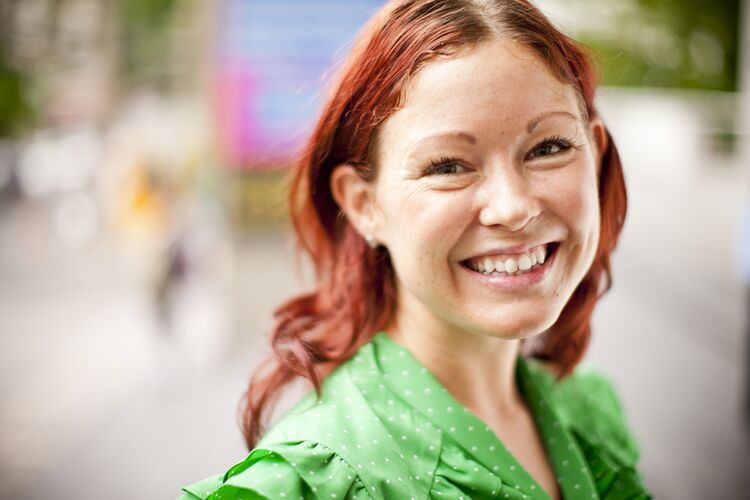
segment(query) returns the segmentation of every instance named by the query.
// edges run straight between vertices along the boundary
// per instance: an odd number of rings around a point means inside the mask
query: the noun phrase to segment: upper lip
[[[550,244],[555,242],[550,240],[551,241],[529,243],[507,246],[498,246],[487,249],[463,260],[468,260],[497,255],[507,255],[522,254],[536,247]]]

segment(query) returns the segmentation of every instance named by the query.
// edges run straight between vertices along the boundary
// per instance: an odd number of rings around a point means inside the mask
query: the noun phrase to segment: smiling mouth
[[[510,257],[504,256],[487,256],[469,259],[461,261],[461,265],[472,271],[485,275],[512,276],[523,275],[541,267],[552,258],[559,247],[560,242],[552,242],[547,244],[539,246],[527,252]]]

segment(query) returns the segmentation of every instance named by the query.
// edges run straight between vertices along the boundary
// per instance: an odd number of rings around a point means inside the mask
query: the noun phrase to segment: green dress
[[[486,499],[541,500],[550,498],[486,424],[454,398],[419,361],[384,332],[379,333],[325,379],[320,401],[313,391],[269,430],[248,457],[224,473],[183,488],[182,500],[279,499]],[[522,394],[533,416],[565,499],[651,499],[635,467],[638,453],[635,439],[627,429],[619,403],[611,384],[602,376],[579,367],[573,375],[557,385],[552,376],[539,362],[519,356],[516,377]]]

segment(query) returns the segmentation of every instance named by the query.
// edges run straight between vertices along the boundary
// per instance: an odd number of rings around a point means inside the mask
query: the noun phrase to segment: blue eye
[[[572,146],[571,142],[564,138],[558,136],[554,136],[545,139],[534,147],[530,153],[531,158],[541,158],[555,155],[563,152],[569,150]]]
[[[467,169],[460,164],[457,159],[445,157],[438,160],[432,161],[430,166],[424,171],[425,175],[448,175],[462,173],[467,170]]]

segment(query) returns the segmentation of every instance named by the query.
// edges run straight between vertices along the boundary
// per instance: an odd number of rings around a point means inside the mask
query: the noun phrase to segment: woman
[[[387,5],[360,35],[292,178],[291,208],[298,239],[316,264],[318,288],[279,307],[272,339],[274,354],[252,379],[246,398],[244,429],[251,455],[226,473],[185,488],[185,498],[513,498],[650,498],[636,470],[637,450],[612,387],[602,376],[574,369],[587,348],[593,306],[609,285],[609,259],[625,218],[626,194],[617,151],[593,104],[594,77],[584,52],[525,0],[397,0]],[[299,376],[310,380],[316,389],[263,435],[260,423],[282,388]]]

